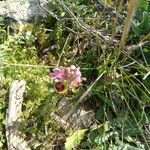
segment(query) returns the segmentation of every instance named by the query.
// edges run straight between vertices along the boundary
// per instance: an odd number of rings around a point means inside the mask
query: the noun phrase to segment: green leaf
[[[77,147],[80,143],[83,138],[85,133],[87,130],[88,129],[83,129],[75,131],[72,135],[66,138],[65,147],[66,150],[71,150]]]
[[[149,16],[148,12],[143,12],[143,18],[141,22],[138,27],[143,30],[146,31],[149,29]]]
[[[105,133],[102,135],[97,136],[95,139],[95,144],[96,142],[99,146],[100,145],[108,141],[109,138],[113,136],[114,133],[112,132],[108,132],[110,133]]]
[[[138,23],[140,24],[136,23],[133,22],[132,27],[132,29],[137,36],[141,36],[141,35],[146,33],[149,32],[150,28],[149,20],[149,16],[148,12],[144,11],[143,14],[142,21],[140,22]]]
[[[139,7],[145,10],[147,9],[147,4],[146,0],[139,0]]]
[[[135,34],[135,35],[139,36],[143,34],[144,33],[142,29],[140,29],[134,22],[132,25],[132,29]]]
[[[96,142],[94,141],[95,139],[98,135],[98,131],[93,130],[95,131],[90,131],[90,133],[88,135],[88,139],[89,143],[95,144],[94,143]]]

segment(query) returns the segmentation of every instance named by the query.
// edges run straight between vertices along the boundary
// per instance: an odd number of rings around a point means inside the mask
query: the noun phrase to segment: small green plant
[[[149,13],[147,12],[143,12],[143,20],[138,24],[134,23],[132,24],[132,28],[135,34],[135,35],[140,36],[146,34],[148,34],[150,31],[150,26],[149,17]]]
[[[80,129],[82,130],[78,130],[73,133],[73,134],[66,138],[65,147],[66,150],[71,150],[77,148],[80,144],[81,140],[83,139],[84,135],[87,130],[88,129]]]

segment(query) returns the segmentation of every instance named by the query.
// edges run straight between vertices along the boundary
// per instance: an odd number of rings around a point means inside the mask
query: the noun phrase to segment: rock
[[[43,18],[46,14],[44,10],[40,7],[38,0],[6,0],[4,1],[0,1],[0,15],[5,15],[7,17],[11,18],[15,20],[19,23],[26,22],[37,16],[42,16]],[[44,4],[44,6],[49,2],[45,0],[41,0],[42,4]]]
[[[74,130],[78,129],[87,128],[92,124],[95,119],[95,112],[93,110],[89,109],[87,110],[85,107],[85,105],[81,105],[76,107],[75,108],[72,114],[67,119],[65,118],[72,108],[73,107],[73,102],[70,98],[66,97],[64,97],[58,102],[56,111],[51,113],[50,115],[53,120],[61,127],[65,130],[69,130],[70,129]]]

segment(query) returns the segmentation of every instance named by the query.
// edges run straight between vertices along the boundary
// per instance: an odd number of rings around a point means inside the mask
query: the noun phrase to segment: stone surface
[[[95,112],[93,110],[89,109],[88,110],[84,107],[86,106],[82,104],[80,106],[76,107],[73,106],[73,100],[69,98],[65,97],[58,102],[56,111],[51,113],[51,118],[53,118],[57,124],[65,130],[69,130],[70,129],[75,130],[77,129],[88,128],[92,123],[95,119]],[[69,117],[70,118],[65,119],[65,115],[66,117],[68,113],[72,108],[73,107],[75,108],[73,112]]]
[[[19,22],[25,22],[31,19],[36,16],[45,16],[45,12],[44,11],[39,5],[39,4],[38,0],[3,0],[5,1],[0,1],[0,15],[6,15],[6,16],[14,19]],[[41,2],[41,4],[45,5],[49,2],[46,0],[40,0]]]

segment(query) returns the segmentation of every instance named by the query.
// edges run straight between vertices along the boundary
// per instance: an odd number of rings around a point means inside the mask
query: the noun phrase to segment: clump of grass
[[[86,105],[95,111],[96,116],[92,126],[85,134],[83,139],[78,146],[83,149],[114,149],[118,148],[143,149],[149,148],[147,139],[149,134],[145,134],[145,123],[149,122],[150,114],[148,110],[150,99],[150,88],[149,84],[150,80],[149,75],[149,65],[147,57],[150,48],[146,46],[138,47],[132,54],[123,53],[118,57],[116,50],[119,44],[115,42],[113,44],[105,40],[107,36],[118,41],[120,35],[117,35],[114,30],[116,26],[120,25],[118,21],[106,15],[107,11],[99,12],[92,1],[85,2],[83,1],[58,1],[56,2],[52,1],[49,6],[56,14],[59,20],[48,15],[42,23],[28,24],[18,33],[9,34],[5,40],[1,40],[1,51],[5,52],[5,60],[1,66],[2,70],[1,83],[5,85],[8,90],[10,83],[14,80],[24,79],[27,83],[23,106],[22,121],[20,125],[20,131],[25,134],[26,140],[30,141],[30,146],[34,149],[49,149],[52,145],[61,143],[61,149],[67,134],[50,118],[50,112],[57,108],[56,104],[60,97],[67,96],[77,101],[84,96]],[[87,79],[77,93],[73,94],[60,95],[55,92],[52,85],[49,80],[49,74],[50,68],[54,68],[57,66],[69,66],[73,64],[80,67],[82,74]],[[5,116],[6,102],[9,99],[3,94],[1,98],[0,109],[0,123],[4,125],[3,121]],[[127,44],[136,44],[140,42],[140,38],[135,36],[135,33],[131,30]],[[0,132],[2,133],[0,145],[5,143],[4,131],[1,127]],[[112,2],[110,6],[122,11],[121,7]],[[89,93],[84,95],[85,91]],[[96,23],[92,20],[96,20]]]

